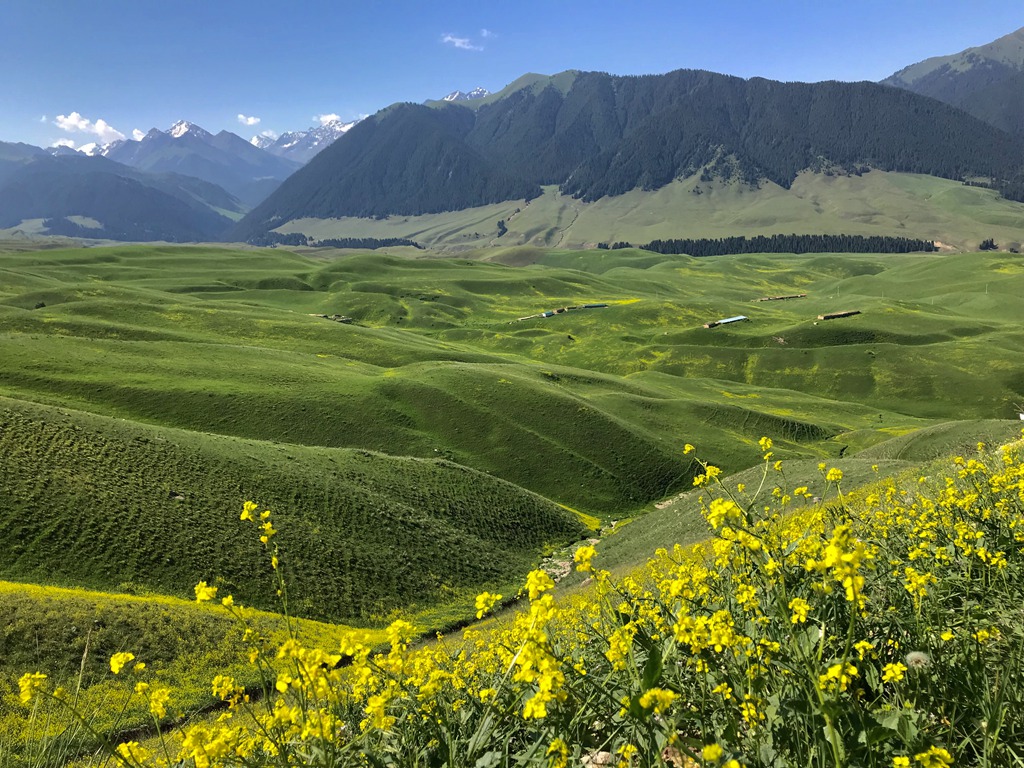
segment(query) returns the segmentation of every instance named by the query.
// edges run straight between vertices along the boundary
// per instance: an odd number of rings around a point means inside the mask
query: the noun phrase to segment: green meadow
[[[239,637],[224,611],[185,604],[201,579],[245,605],[274,612],[280,604],[269,552],[239,514],[246,499],[272,511],[290,612],[304,619],[312,641],[332,644],[346,626],[378,628],[401,616],[425,630],[457,627],[472,617],[474,596],[485,589],[513,599],[523,575],[542,561],[557,566],[580,540],[599,536],[603,566],[626,573],[656,550],[706,536],[693,477],[704,470],[682,448],[689,442],[736,483],[760,483],[760,436],[772,436],[790,486],[820,484],[819,462],[842,468],[848,488],[890,474],[919,472],[937,457],[1018,435],[1024,390],[1024,258],[1006,252],[920,255],[773,254],[696,259],[633,250],[545,250],[526,246],[484,249],[451,259],[400,248],[395,253],[204,247],[119,246],[0,252],[0,547],[0,614],[5,700],[0,709],[0,740],[19,741],[24,722],[15,702],[18,670],[36,668],[72,684],[81,673],[87,702],[101,703],[121,691],[100,673],[111,652],[140,649],[182,693],[178,711],[200,710],[212,702],[201,682],[237,655]],[[96,725],[102,733],[141,721],[137,714]],[[750,320],[708,329],[703,324],[738,314]],[[861,313],[833,321],[817,316],[844,309]],[[807,297],[782,301],[756,300],[791,293]],[[259,618],[273,634],[276,618]]]

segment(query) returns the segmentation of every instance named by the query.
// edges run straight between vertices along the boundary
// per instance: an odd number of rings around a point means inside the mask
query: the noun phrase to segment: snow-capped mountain
[[[96,153],[134,168],[155,173],[173,173],[195,177],[222,187],[248,205],[255,205],[301,165],[284,157],[277,157],[251,144],[235,134],[225,130],[215,135],[191,122],[180,120],[165,131],[153,128],[140,140],[122,140],[102,148]]]
[[[454,102],[480,99],[490,95],[489,91],[481,87],[478,87],[468,92],[464,92],[460,90],[454,91],[443,97],[442,101],[449,102]]]
[[[304,131],[293,131],[282,134],[278,139],[273,141],[264,136],[255,136],[249,141],[252,145],[265,150],[274,155],[304,164],[346,132],[360,120],[349,121],[333,120]]]
[[[180,120],[170,127],[166,133],[175,139],[179,139],[187,135],[203,140],[213,139],[213,135],[204,129],[197,125],[185,120]]]

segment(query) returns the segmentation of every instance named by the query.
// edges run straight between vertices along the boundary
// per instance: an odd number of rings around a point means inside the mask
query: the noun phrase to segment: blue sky
[[[49,145],[61,139],[81,144],[156,127],[165,129],[182,117],[213,131],[229,129],[247,138],[260,131],[280,132],[311,127],[319,115],[334,114],[348,120],[398,101],[420,101],[480,85],[494,92],[526,72],[553,73],[568,69],[597,70],[620,74],[660,73],[679,68],[700,68],[747,77],[755,75],[784,80],[877,80],[912,62],[985,43],[1024,26],[1024,5],[1018,0],[761,0],[599,0],[386,2],[217,0],[0,0],[0,24],[5,31],[0,59],[0,140]]]

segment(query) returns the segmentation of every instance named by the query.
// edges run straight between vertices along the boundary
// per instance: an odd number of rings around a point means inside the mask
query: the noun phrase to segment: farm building
[[[802,293],[800,294],[769,296],[760,298],[753,300],[757,302],[774,301],[787,300],[807,297],[807,293]]]
[[[711,328],[743,321],[750,322],[750,317],[740,315],[738,316],[727,318],[716,321],[712,321],[704,324],[704,328]]]

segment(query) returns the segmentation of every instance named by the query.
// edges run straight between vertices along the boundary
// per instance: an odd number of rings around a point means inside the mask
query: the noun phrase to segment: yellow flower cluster
[[[577,548],[573,560],[592,577],[591,585],[556,599],[552,577],[538,569],[526,576],[518,611],[459,637],[417,644],[417,628],[400,619],[386,629],[387,646],[374,648],[362,633],[351,632],[333,652],[306,647],[294,636],[274,651],[248,630],[249,658],[264,682],[263,696],[249,698],[234,678],[223,674],[212,681],[212,694],[230,705],[217,720],[185,728],[179,757],[198,768],[283,765],[684,765],[688,766],[841,765],[948,768],[985,754],[989,765],[1010,764],[1011,747],[983,728],[985,703],[1004,693],[982,685],[1024,687],[1024,661],[1021,657],[1014,608],[1024,602],[1024,457],[1019,444],[954,464],[949,476],[934,483],[880,481],[860,491],[838,493],[841,470],[820,469],[833,498],[808,505],[808,486],[764,488],[775,504],[730,493],[706,463],[698,484],[716,492],[701,504],[714,536],[695,546],[662,550],[640,571],[620,579],[594,565],[598,551],[589,544]],[[247,503],[242,512],[276,559],[278,553],[269,519]],[[155,716],[165,718],[169,691],[137,684]],[[45,692],[46,675],[29,674],[18,683],[25,704]],[[117,749],[128,764],[153,762],[139,746],[129,741]],[[771,440],[759,441],[765,478],[775,478]],[[1003,732],[1024,727],[1021,714],[1011,708],[1000,713]],[[502,597],[485,591],[476,598],[477,617],[489,612]],[[123,652],[110,660],[115,674],[135,657]],[[196,598],[213,599],[215,589],[199,582]],[[226,609],[245,622],[240,609],[226,602]]]

